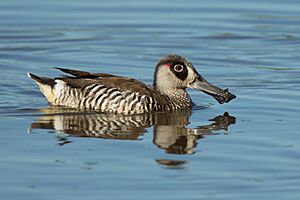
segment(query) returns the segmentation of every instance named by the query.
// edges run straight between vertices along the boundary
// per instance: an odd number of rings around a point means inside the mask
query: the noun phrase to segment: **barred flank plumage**
[[[88,85],[82,88],[72,88],[66,85],[59,94],[60,94],[55,101],[56,105],[68,106],[69,107],[83,109],[90,109],[97,110],[102,112],[115,113],[131,114],[142,113],[159,109],[156,105],[158,102],[151,97],[141,94],[137,92],[127,91],[121,91],[115,88],[108,87],[104,85],[92,84],[93,85]]]

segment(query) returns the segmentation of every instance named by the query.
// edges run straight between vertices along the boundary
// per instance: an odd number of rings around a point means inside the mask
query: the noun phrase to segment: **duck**
[[[34,80],[50,104],[56,106],[60,106],[85,110],[92,110],[107,113],[123,114],[127,115],[153,112],[176,111],[174,110],[190,109],[194,104],[186,89],[189,88],[201,91],[215,98],[220,104],[227,103],[237,97],[226,89],[222,89],[210,83],[202,76],[198,73],[192,63],[182,56],[174,54],[170,54],[161,58],[155,68],[153,85],[149,86],[142,82],[132,78],[104,73],[96,73],[57,67],[55,68],[67,74],[56,78],[41,77],[28,72],[28,77]]]

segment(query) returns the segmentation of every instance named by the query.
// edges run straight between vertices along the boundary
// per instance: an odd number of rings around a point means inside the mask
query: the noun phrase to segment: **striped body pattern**
[[[118,89],[105,86],[106,85],[93,84],[82,88],[73,88],[66,85],[60,89],[54,103],[56,105],[66,106],[74,108],[85,109],[89,109],[96,110],[101,112],[112,113],[135,114],[153,111],[162,110],[162,106],[158,105],[156,100],[151,97],[141,94],[137,92],[127,91],[119,91]]]

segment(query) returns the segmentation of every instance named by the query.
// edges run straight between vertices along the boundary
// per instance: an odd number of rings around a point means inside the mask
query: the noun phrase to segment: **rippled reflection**
[[[181,111],[166,113],[150,113],[146,114],[125,116],[123,115],[103,114],[97,113],[79,113],[72,110],[68,110],[57,107],[52,107],[48,109],[41,109],[40,112],[44,113],[37,121],[31,124],[30,130],[35,129],[46,129],[58,131],[60,133],[64,133],[59,136],[59,144],[62,145],[69,143],[68,136],[87,137],[124,140],[136,140],[146,132],[146,128],[154,126],[153,130],[154,134],[153,139],[153,143],[158,147],[165,150],[167,153],[176,154],[189,154],[194,153],[194,149],[197,144],[197,140],[204,137],[204,135],[209,135],[214,134],[214,131],[221,130],[227,130],[230,125],[235,123],[235,117],[231,116],[226,112],[222,115],[210,119],[211,123],[206,125],[202,125],[195,128],[186,128],[189,123],[190,111]],[[170,165],[170,162],[160,161],[156,161],[163,164]]]
[[[182,160],[178,160],[162,159],[156,159],[156,162],[161,165],[168,167],[170,169],[182,169],[184,168],[184,164],[186,164],[186,161]]]

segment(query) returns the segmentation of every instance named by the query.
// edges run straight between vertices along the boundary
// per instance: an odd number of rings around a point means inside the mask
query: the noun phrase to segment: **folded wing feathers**
[[[148,86],[141,82],[137,80],[125,77],[119,76],[103,73],[92,73],[84,71],[70,69],[55,67],[54,68],[71,75],[75,77],[65,76],[56,79],[62,80],[68,84],[66,85],[72,86],[70,87],[80,88],[93,84],[97,84],[106,85],[104,86],[115,88],[121,91],[127,91],[138,92],[145,95],[148,95],[153,92]]]
[[[57,67],[54,67],[54,68],[59,70],[65,73],[70,74],[76,77],[81,78],[91,78],[108,77],[117,77],[119,76],[103,73],[93,73],[84,71],[69,69]]]

